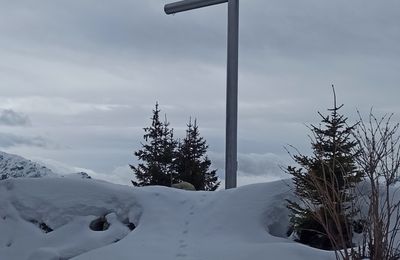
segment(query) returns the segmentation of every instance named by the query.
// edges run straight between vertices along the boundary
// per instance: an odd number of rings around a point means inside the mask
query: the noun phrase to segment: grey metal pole
[[[228,2],[228,0],[185,0],[176,2],[168,4],[164,5],[164,10],[166,14],[172,14],[176,13],[195,9],[204,7],[223,3]]]
[[[239,11],[239,0],[228,0],[228,39],[227,43],[228,47],[227,56],[227,87],[226,120],[226,135],[225,172],[225,189],[235,188],[237,185],[237,125],[238,103],[238,53]]]
[[[212,5],[228,2],[228,14],[227,61],[227,82],[226,125],[226,142],[225,165],[225,189],[235,188],[237,185],[237,124],[238,102],[238,41],[239,37],[238,33],[239,29],[239,0],[183,0],[177,2],[171,3],[164,6],[164,10],[166,14],[171,14],[190,10]]]

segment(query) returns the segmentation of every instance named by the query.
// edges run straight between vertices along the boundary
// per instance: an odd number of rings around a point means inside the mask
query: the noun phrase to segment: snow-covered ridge
[[[92,179],[86,172],[78,172],[74,173],[62,174],[53,171],[47,167],[39,163],[29,160],[18,155],[11,154],[0,151],[0,180],[12,178],[28,178],[51,177],[62,177],[73,178]]]
[[[56,174],[48,168],[35,162],[26,159],[20,156],[6,153],[0,151],[0,179],[16,178],[25,177],[29,177],[33,178],[42,177],[56,176]]]

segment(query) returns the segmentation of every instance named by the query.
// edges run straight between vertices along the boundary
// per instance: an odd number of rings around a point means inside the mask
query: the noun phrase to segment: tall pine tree
[[[216,170],[210,170],[211,162],[206,154],[208,147],[205,140],[200,135],[196,119],[192,125],[192,122],[190,118],[187,128],[185,138],[179,143],[177,155],[175,161],[175,167],[177,174],[177,180],[191,183],[198,190],[213,191],[217,189],[220,183],[216,174]]]
[[[329,233],[337,236],[339,231],[346,241],[346,244],[351,245],[351,233],[349,204],[353,198],[349,194],[348,189],[354,186],[360,179],[360,174],[355,165],[355,159],[357,155],[355,151],[356,142],[350,138],[355,126],[347,126],[346,122],[347,118],[339,114],[339,109],[344,105],[336,106],[336,98],[334,92],[334,107],[329,110],[331,115],[325,116],[319,113],[322,119],[322,126],[318,126],[311,125],[312,139],[311,143],[313,152],[313,156],[308,156],[300,154],[293,156],[295,162],[299,164],[300,168],[289,166],[286,171],[293,176],[293,180],[295,187],[295,195],[298,196],[303,203],[289,201],[288,207],[292,213],[291,221],[298,238],[298,241],[316,247],[327,249],[332,249],[334,246],[329,239],[326,228],[330,228]],[[335,212],[337,218],[333,219],[331,212]],[[315,216],[321,216],[320,220]],[[337,223],[339,218],[341,223]]]
[[[174,182],[175,174],[173,164],[173,162],[175,155],[177,143],[173,137],[173,129],[169,129],[169,125],[166,116],[164,122],[160,122],[160,111],[158,107],[158,103],[157,102],[153,111],[152,122],[151,126],[143,129],[145,133],[143,137],[145,142],[142,144],[142,148],[134,153],[140,162],[137,166],[130,165],[130,166],[134,173],[137,181],[132,181],[133,186],[140,186],[155,185],[170,186]]]

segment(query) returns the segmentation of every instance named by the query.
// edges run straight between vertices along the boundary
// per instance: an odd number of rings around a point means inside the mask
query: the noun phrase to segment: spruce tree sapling
[[[325,116],[319,113],[322,119],[322,126],[309,126],[312,133],[311,144],[314,155],[310,156],[299,154],[293,156],[294,161],[301,167],[288,167],[286,172],[292,175],[295,188],[295,193],[300,202],[289,201],[288,207],[291,211],[291,221],[299,242],[323,249],[333,249],[337,247],[346,247],[351,245],[351,239],[352,235],[350,218],[353,213],[350,209],[351,202],[353,198],[349,191],[361,178],[360,173],[356,168],[355,162],[357,154],[354,149],[356,142],[350,138],[355,127],[346,125],[347,118],[338,113],[343,105],[337,107],[335,92],[334,93],[334,107],[329,110],[331,115]],[[331,236],[343,238],[339,245],[332,245]]]

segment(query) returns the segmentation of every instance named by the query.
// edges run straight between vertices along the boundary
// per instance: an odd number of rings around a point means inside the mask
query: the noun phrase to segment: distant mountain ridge
[[[24,158],[18,155],[10,154],[0,151],[0,179],[17,178],[26,177],[30,178],[47,177],[58,176],[53,171],[46,167],[30,160]]]

